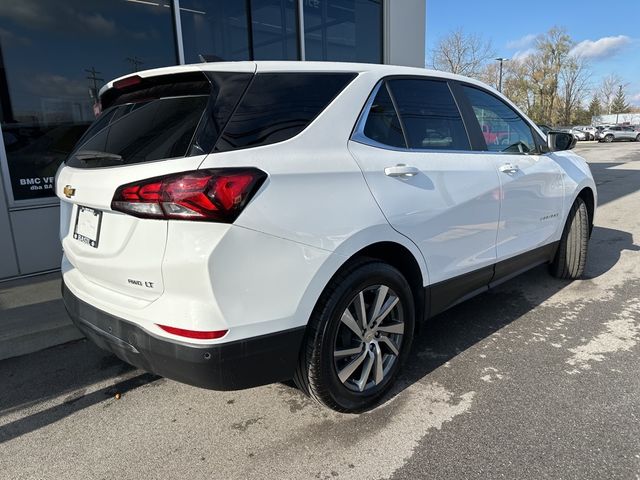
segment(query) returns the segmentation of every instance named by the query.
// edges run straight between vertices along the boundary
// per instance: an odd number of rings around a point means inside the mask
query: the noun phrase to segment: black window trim
[[[387,80],[385,80],[381,88],[385,88],[391,100],[394,111],[399,123],[404,141],[405,145],[405,148],[410,149],[409,144],[409,140],[407,135],[405,126],[404,121],[399,112],[398,104],[397,103],[394,92],[391,89]],[[367,113],[367,120],[369,115]],[[366,126],[366,120],[365,123]]]
[[[460,102],[465,105],[465,116],[469,117],[469,125],[475,131],[474,136],[480,136],[476,139],[481,143],[482,151],[489,152],[493,154],[522,155],[542,155],[548,153],[545,142],[540,136],[529,119],[524,117],[507,102],[483,86],[463,81],[454,81],[457,85],[456,90],[460,98]],[[482,134],[483,133],[470,101],[461,87],[467,87],[476,89],[491,96],[504,104],[528,126],[531,132],[533,140],[536,145],[536,150],[532,152],[512,152],[490,151]]]
[[[435,153],[445,153],[468,154],[473,153],[486,152],[486,144],[482,145],[477,142],[477,139],[473,139],[463,110],[457,97],[454,85],[455,81],[447,78],[430,75],[408,75],[396,74],[394,75],[388,75],[380,78],[370,93],[364,105],[352,130],[350,140],[366,145],[391,151],[408,152]],[[463,124],[469,143],[471,149],[459,150],[443,149],[421,148],[410,148],[406,134],[403,120],[399,114],[395,98],[391,89],[387,87],[387,81],[401,79],[428,80],[446,83],[452,96],[462,120]],[[402,148],[381,143],[368,137],[363,133],[369,113],[375,99],[379,90],[384,84],[391,98],[395,112],[399,120],[405,142],[406,147]],[[477,124],[477,119],[473,117]]]

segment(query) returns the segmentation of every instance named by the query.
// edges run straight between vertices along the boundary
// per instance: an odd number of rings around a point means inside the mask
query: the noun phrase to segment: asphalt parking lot
[[[289,385],[277,384],[240,392],[213,392],[194,388],[135,370],[83,340],[0,363],[0,479],[125,479],[132,478],[247,479],[284,478],[298,479],[537,478],[640,478],[640,168],[640,143],[582,143],[575,150],[589,160],[599,189],[599,202],[585,278],[571,283],[551,278],[543,266],[449,311],[422,330],[397,388],[381,407],[360,416],[336,414],[317,406]]]

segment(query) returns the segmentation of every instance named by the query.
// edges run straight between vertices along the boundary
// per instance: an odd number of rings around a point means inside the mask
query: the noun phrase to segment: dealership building
[[[59,268],[61,247],[58,235],[59,203],[54,194],[55,172],[94,118],[94,107],[97,91],[110,79],[144,69],[187,63],[244,60],[317,60],[396,64],[423,67],[425,54],[425,0],[61,0],[21,0],[0,3],[0,126],[2,133],[0,144],[0,280],[50,271]]]

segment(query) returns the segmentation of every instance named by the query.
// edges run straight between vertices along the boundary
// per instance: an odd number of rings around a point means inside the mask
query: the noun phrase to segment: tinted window
[[[356,75],[351,73],[262,73],[255,76],[241,102],[235,110],[215,148],[217,152],[276,143],[293,137],[304,129]]]
[[[523,153],[536,151],[536,146],[530,126],[510,107],[497,97],[475,88],[464,86],[463,88],[472,106],[479,123],[489,151]]]
[[[376,63],[382,63],[382,0],[304,0],[304,35],[307,60],[324,60]]]
[[[258,60],[298,60],[297,17],[297,2],[286,0],[252,0],[250,4],[251,8],[253,59]]]
[[[95,118],[94,109],[98,91],[106,81],[136,71],[175,64],[177,60],[170,0],[136,2],[85,0],[66,0],[62,2],[47,0],[0,1],[0,61],[0,117],[5,144],[8,174],[4,179],[16,201],[50,197],[57,203],[54,188],[54,176],[60,163],[65,160],[87,128]]]
[[[203,60],[211,61],[250,60],[249,33],[247,19],[246,2],[235,0],[180,0],[180,15],[182,28],[184,51],[186,63],[198,63]]]
[[[401,126],[394,106],[387,89],[386,84],[382,84],[379,89],[370,109],[364,128],[364,135],[369,138],[380,143],[395,147],[406,148],[406,145]]]
[[[212,72],[206,74],[192,73],[145,78],[139,84],[105,92],[101,101],[107,108],[85,133],[67,163],[73,167],[88,168],[122,165],[209,153],[212,149],[228,119],[253,75],[249,74]]]
[[[108,127],[100,129],[97,133],[84,141],[72,155],[68,163],[71,166],[101,166],[138,163],[148,161],[185,156],[196,128],[207,104],[208,95],[166,98],[135,104],[126,104],[115,107],[115,114],[122,113],[117,120],[111,122]]]
[[[446,82],[416,79],[396,79],[388,82],[395,99],[404,128],[410,148],[427,149],[470,150],[469,140],[460,114]]]

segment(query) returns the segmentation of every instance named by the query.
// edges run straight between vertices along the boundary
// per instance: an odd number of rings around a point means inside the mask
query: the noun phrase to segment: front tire
[[[640,142],[640,134],[638,134],[635,139],[636,142]]]
[[[606,143],[610,143],[613,142],[614,138],[614,136],[612,135],[606,135],[604,139],[604,140]]]
[[[294,379],[299,388],[322,405],[340,412],[357,413],[373,407],[389,389],[397,377],[400,367],[408,355],[413,338],[415,321],[415,312],[413,296],[408,282],[396,268],[376,260],[361,260],[336,274],[320,297],[308,324],[307,333]]]
[[[556,254],[553,261],[550,266],[550,271],[553,276],[564,279],[576,279],[581,277],[584,272],[588,248],[589,232],[589,220],[588,211],[585,203],[581,198],[577,198],[570,210]]]

